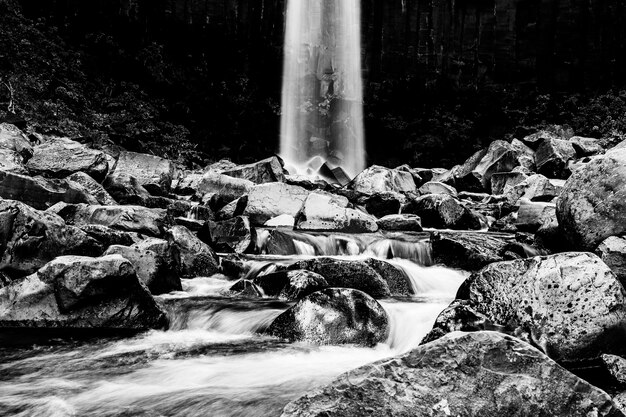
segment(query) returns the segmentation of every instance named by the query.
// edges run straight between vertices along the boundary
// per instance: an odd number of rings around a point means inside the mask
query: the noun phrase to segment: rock
[[[379,229],[389,231],[410,231],[421,232],[422,230],[421,220],[419,216],[412,214],[398,214],[394,215],[388,215],[381,218],[377,222]]]
[[[329,287],[327,281],[320,274],[305,270],[290,270],[286,271],[281,271],[265,275],[258,275],[253,282],[261,288],[266,296],[273,297],[277,297],[288,300],[298,300],[315,292]]]
[[[97,241],[105,248],[114,245],[130,246],[140,239],[139,235],[135,233],[132,233],[116,230],[105,226],[88,224],[79,226],[78,228]]]
[[[565,239],[572,247],[592,251],[606,238],[626,234],[626,148],[613,151],[609,151],[605,155],[596,157],[584,167],[576,171],[566,183],[557,202],[557,215],[561,230]]]
[[[166,210],[162,209],[152,209],[139,206],[107,206],[95,205],[78,204],[74,205],[67,205],[57,212],[68,224],[76,225],[80,227],[86,225],[100,225],[123,231],[144,234],[151,236],[162,236],[169,222]]]
[[[285,182],[285,177],[281,161],[276,157],[274,156],[251,164],[239,166],[222,172],[222,174],[235,178],[245,179],[256,184],[261,184],[275,182]]]
[[[322,194],[319,192],[311,192],[304,202],[301,209],[295,217],[295,229],[300,230],[328,231],[355,233],[377,232],[378,228],[375,218],[365,213],[355,209],[347,208],[348,202],[345,198],[328,194]]]
[[[558,196],[562,189],[565,182],[562,180],[557,180],[549,179],[540,174],[536,174],[526,178],[526,179],[511,187],[507,187],[504,192],[507,201],[511,204],[516,204],[521,199],[525,199],[533,201],[538,201],[549,202]]]
[[[175,226],[167,231],[167,239],[169,243],[178,269],[178,273],[183,277],[189,277],[210,276],[218,272],[218,262],[216,254],[210,247],[200,240],[187,229],[181,226]]]
[[[329,184],[326,180],[313,177],[305,175],[285,175],[285,183],[292,185],[299,186],[308,190],[327,190],[331,188]]]
[[[64,255],[81,255],[96,256],[103,252],[98,242],[77,228],[66,225],[62,218],[56,215],[36,210],[20,202],[9,200],[0,200],[0,271],[15,279],[31,274],[56,257]]]
[[[171,269],[167,259],[161,258],[156,252],[135,246],[112,245],[105,251],[104,256],[111,255],[119,255],[128,260],[133,266],[140,281],[147,286],[152,294],[157,295],[182,290],[181,281],[177,274]]]
[[[146,288],[140,283],[130,262],[118,255],[93,258],[78,256],[65,256],[57,258],[46,265],[34,274],[21,281],[0,290],[0,327],[57,328],[69,329],[90,328],[141,330],[153,328],[164,328],[167,324],[165,313],[160,309]]]
[[[291,228],[295,227],[295,217],[288,215],[279,215],[265,222],[263,226],[270,227],[284,227]]]
[[[2,148],[0,146],[0,171],[10,172],[17,174],[26,174],[27,171],[23,164],[23,159],[17,152],[10,149]]]
[[[237,216],[243,215],[247,205],[248,199],[247,195],[237,199],[226,205],[221,209],[215,213],[215,220],[219,221],[231,219]]]
[[[374,165],[361,172],[353,181],[352,186],[352,190],[368,195],[387,192],[405,193],[416,192],[417,188],[412,174],[402,170],[396,170]]]
[[[390,192],[378,193],[367,196],[362,202],[368,213],[377,217],[381,217],[392,214],[398,214],[402,205],[407,199],[401,194]]]
[[[384,309],[372,298],[363,292],[347,288],[330,288],[308,295],[275,319],[267,330],[269,334],[293,341],[302,341],[321,345],[353,344],[373,346],[386,339],[388,331],[388,318]]]
[[[603,148],[598,139],[593,138],[589,138],[574,136],[569,139],[573,146],[576,152],[578,157],[583,157],[595,155],[599,154],[603,152]]]
[[[445,194],[432,194],[423,196],[409,202],[402,210],[403,214],[413,214],[417,215],[421,218],[423,227],[458,229],[481,229],[480,221],[474,213],[459,202],[452,196]]]
[[[446,184],[439,182],[434,181],[430,181],[422,185],[419,189],[419,193],[423,195],[430,194],[447,194],[452,196],[456,198],[458,194],[455,188]]]
[[[529,147],[521,141],[517,139],[513,139],[510,144],[513,149],[517,152],[517,159],[519,163],[519,166],[515,168],[520,168],[528,172],[536,172],[535,152]]]
[[[12,199],[21,201],[37,209],[46,209],[59,202],[97,204],[97,200],[81,185],[76,183],[64,180],[50,180],[39,177],[32,177],[4,171],[0,171],[0,197],[7,199]]]
[[[327,161],[317,170],[317,175],[324,179],[328,184],[339,185],[337,186],[343,187],[347,186],[351,182],[351,178],[340,166],[332,167]]]
[[[457,295],[457,299],[468,300],[468,306],[485,317],[501,331],[515,335],[534,344],[555,360],[572,361],[589,359],[603,353],[619,354],[626,350],[626,325],[624,289],[609,268],[595,255],[588,253],[571,253],[494,263],[475,273],[463,283]],[[438,319],[434,328],[444,332],[450,327]]]
[[[491,191],[493,195],[502,195],[510,189],[519,184],[525,181],[529,177],[525,174],[520,172],[507,172],[503,173],[494,173],[491,178]]]
[[[375,298],[383,298],[388,297],[391,293],[387,283],[374,269],[363,262],[359,261],[339,260],[339,259],[319,257],[311,259],[299,261],[293,264],[288,268],[291,270],[307,270],[318,274],[325,278],[330,287],[353,288],[364,292]]]
[[[255,298],[264,296],[262,290],[255,284],[251,280],[241,279],[234,284],[229,288],[229,292],[234,293],[240,296],[245,297],[250,297]]]
[[[235,178],[213,172],[209,172],[204,174],[195,194],[203,199],[207,196],[211,196],[211,201],[210,205],[212,209],[216,211],[235,200],[249,193],[254,188],[254,183],[248,180],[244,179]]]
[[[51,138],[35,147],[33,155],[28,161],[26,165],[31,174],[36,175],[42,175],[55,178],[63,178],[76,172],[84,172],[99,181],[103,181],[108,172],[109,168],[106,156],[103,152],[87,148],[83,145],[75,141],[65,138]]]
[[[246,206],[242,214],[248,216],[252,225],[263,225],[267,220],[280,215],[290,215],[295,217],[302,207],[304,202],[308,196],[309,192],[303,188],[282,183],[270,183],[255,186],[251,189],[248,195]]]
[[[610,385],[615,388],[622,390],[626,389],[626,359],[619,356],[613,355],[604,354],[600,356],[600,360],[603,366],[608,372],[610,381]]]
[[[564,179],[568,178],[571,173],[568,167],[569,162],[576,159],[576,152],[571,142],[565,140],[555,139],[551,139],[543,141],[537,149],[536,156],[537,172],[551,178],[557,178]]]
[[[24,161],[32,157],[33,153],[33,148],[27,136],[18,128],[12,124],[4,123],[0,123],[0,148],[2,148],[13,151],[20,155]]]
[[[431,235],[432,256],[435,263],[444,265],[448,267],[471,271],[480,269],[492,263],[503,261],[506,246],[514,240],[514,236],[488,233],[468,232],[438,232]]]
[[[573,132],[570,128],[557,125],[553,125],[547,127],[547,128],[525,137],[522,141],[532,149],[537,149],[544,141],[549,140],[569,140],[573,136]]]
[[[412,287],[408,278],[403,271],[390,263],[376,258],[370,258],[364,261],[369,266],[377,272],[387,283],[392,296],[408,296],[414,294]]]
[[[618,416],[622,413],[617,411],[606,393],[570,373],[530,345],[513,337],[494,332],[455,333],[437,341],[420,347],[398,357],[387,359],[347,372],[325,387],[319,388],[286,405],[282,417],[300,417],[327,416],[339,417],[446,416],[480,417],[485,416],[559,416],[563,417]]]
[[[173,181],[173,192],[177,195],[185,196],[189,196],[194,195],[199,188],[203,177],[203,173],[195,171],[183,171],[179,173],[178,179]]]
[[[135,177],[129,176],[122,172],[114,172],[108,176],[102,184],[106,191],[114,200],[121,204],[138,205],[146,205],[152,196],[140,183]]]
[[[169,192],[175,175],[176,169],[173,163],[166,159],[151,155],[132,152],[122,151],[119,155],[115,169],[112,175],[118,178],[133,178],[152,195],[162,195]]]
[[[243,216],[238,216],[231,219],[218,222],[207,222],[204,226],[210,237],[210,243],[215,247],[219,248],[219,252],[228,252],[245,253],[252,248],[256,240],[256,232],[251,226],[247,217]]]
[[[98,204],[103,205],[117,205],[117,203],[104,188],[102,185],[101,185],[90,176],[82,172],[77,172],[67,177],[66,180],[72,181],[79,184],[85,188],[96,200]]]
[[[545,223],[550,221],[551,217],[556,219],[556,205],[552,203],[534,202],[523,198],[520,202],[520,206],[517,217],[516,225],[519,230],[525,231],[534,232]]]
[[[498,219],[490,226],[489,231],[491,232],[514,233],[518,231],[516,224],[517,220],[517,212],[512,212]]]
[[[611,236],[603,241],[598,247],[595,252],[617,277],[625,288],[626,286],[626,239],[621,237]]]
[[[518,158],[518,151],[505,141],[498,140],[491,143],[488,149],[478,152],[468,159],[463,165],[458,167],[454,172],[456,188],[461,190],[481,192],[487,190],[491,191],[491,176],[497,172],[508,172],[520,165]]]

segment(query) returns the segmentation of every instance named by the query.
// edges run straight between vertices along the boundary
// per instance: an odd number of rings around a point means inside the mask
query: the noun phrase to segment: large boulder
[[[536,202],[525,199],[521,199],[516,222],[516,225],[519,230],[531,232],[535,232],[544,224],[549,223],[551,218],[556,218],[556,207],[554,203]]]
[[[37,209],[46,209],[59,202],[72,203],[77,203],[98,204],[97,200],[92,196],[86,188],[79,184],[74,182],[60,179],[46,179],[42,177],[32,177],[0,170],[0,197],[7,199],[13,199],[21,201]]]
[[[0,171],[4,171],[19,174],[26,174],[27,171],[23,164],[23,159],[17,152],[13,150],[0,147]]]
[[[31,174],[57,178],[63,178],[76,172],[83,172],[89,175],[98,181],[102,181],[108,173],[109,167],[105,154],[101,151],[90,149],[78,142],[65,138],[50,138],[34,148],[33,156],[28,161],[26,165]]]
[[[596,157],[585,166],[577,170],[566,183],[559,197],[557,204],[557,216],[564,238],[575,248],[593,251],[604,240],[608,237],[626,234],[626,148],[610,151],[602,156]]]
[[[118,255],[96,258],[73,256],[64,256],[55,259],[33,274],[21,281],[12,284],[0,290],[0,327],[29,328],[91,328],[140,330],[165,327],[167,323],[165,314],[157,305],[145,286],[140,283],[130,262]]]
[[[344,417],[449,416],[481,417],[486,416],[552,416],[556,417],[621,416],[606,393],[568,372],[532,346],[513,337],[493,332],[455,333],[435,342],[420,347],[401,356],[384,360],[347,372],[325,387],[317,389],[286,406],[282,417],[319,417],[323,416]]]
[[[288,268],[292,270],[308,270],[319,274],[324,277],[331,287],[338,287],[358,289],[366,293],[375,298],[383,298],[387,297],[391,294],[388,284],[374,269],[363,262],[320,257],[296,262]]]
[[[419,193],[422,195],[431,194],[448,194],[456,198],[458,194],[455,188],[449,185],[434,181],[424,183],[419,189]]]
[[[598,247],[595,252],[602,260],[613,272],[618,278],[622,284],[626,287],[626,238],[621,237],[611,236],[602,242]]]
[[[239,216],[219,222],[207,221],[200,233],[207,235],[203,237],[199,234],[200,239],[211,244],[217,250],[223,252],[228,252],[245,253],[254,246],[256,239],[256,234],[255,229],[251,226],[248,218],[244,216]]]
[[[575,160],[577,155],[572,143],[566,140],[556,139],[545,139],[537,149],[535,157],[537,166],[537,172],[551,178],[559,178],[564,179],[568,178],[571,173],[568,167],[569,162]]]
[[[262,225],[268,220],[280,215],[290,215],[295,217],[300,210],[309,193],[310,192],[301,187],[276,182],[258,185],[252,188],[247,197],[247,203],[242,214],[248,217],[253,225]]]
[[[539,173],[528,177],[516,184],[509,186],[505,186],[503,193],[510,204],[516,204],[520,199],[524,198],[533,201],[540,201],[549,202],[559,195],[565,183],[563,180],[549,179]]]
[[[610,269],[595,255],[588,253],[563,253],[550,256],[494,263],[475,273],[463,283],[457,295],[457,299],[464,301],[466,307],[485,317],[487,322],[505,332],[513,334],[538,346],[547,354],[556,360],[572,361],[592,358],[602,353],[618,354],[626,351],[626,309],[624,289]],[[460,328],[454,312],[445,311],[437,321],[430,337],[456,330],[465,330],[462,319]]]
[[[364,262],[377,272],[387,283],[389,287],[391,295],[396,296],[408,296],[414,293],[409,279],[403,270],[395,266],[390,263],[377,258],[369,258]]]
[[[456,268],[471,271],[480,269],[492,263],[503,261],[507,245],[513,242],[514,238],[509,235],[491,233],[469,232],[438,232],[431,235],[432,256],[435,263],[444,265],[451,268]]]
[[[166,236],[171,248],[179,274],[183,277],[189,277],[210,276],[218,272],[218,261],[215,252],[186,228],[182,226],[175,226],[168,230]]]
[[[391,169],[375,165],[366,169],[355,177],[352,183],[352,190],[368,195],[387,192],[408,193],[415,193],[417,189],[412,173],[403,170]]]
[[[285,270],[263,275],[259,275],[254,279],[254,283],[262,289],[265,296],[273,297],[277,297],[288,300],[298,300],[310,294],[329,287],[327,281],[320,275],[314,272],[303,270]]]
[[[491,178],[491,193],[494,195],[501,195],[503,194],[513,187],[525,181],[528,177],[525,173],[512,171],[510,172],[494,173]]]
[[[156,156],[146,154],[122,151],[119,155],[113,175],[119,178],[127,178],[131,177],[137,180],[138,184],[142,186],[153,195],[159,195],[170,191],[172,182],[176,171],[175,165],[169,160]]]
[[[102,247],[97,241],[75,227],[66,225],[62,218],[56,215],[36,210],[20,202],[8,200],[0,200],[0,272],[4,273],[13,278],[23,277],[34,272],[56,257],[64,255],[84,255],[93,256],[102,253]]]
[[[129,246],[113,245],[105,251],[104,256],[111,255],[119,255],[128,260],[133,266],[140,281],[147,286],[152,294],[157,295],[182,290],[180,279],[166,258],[165,259],[154,251],[143,248],[136,245]]]
[[[117,205],[117,203],[111,196],[104,188],[101,184],[96,181],[90,176],[83,172],[77,172],[67,177],[66,180],[74,182],[79,184],[87,190],[96,200],[100,205]]]
[[[346,288],[330,288],[308,295],[274,320],[267,331],[269,334],[289,340],[326,345],[333,344],[355,344],[369,346],[373,346],[385,340],[388,332],[388,319],[387,314],[380,304],[363,292]]]
[[[456,188],[460,190],[481,192],[486,190],[491,191],[491,176],[497,172],[507,172],[512,170],[520,164],[518,158],[519,152],[508,143],[504,141],[499,140],[491,143],[488,149],[477,152],[462,165],[453,170],[455,180]]]
[[[343,197],[325,193],[313,192],[306,198],[301,209],[295,217],[296,219],[295,228],[299,230],[320,231],[328,231],[358,233],[376,232],[378,229],[376,218],[359,210],[348,208],[348,200]]]
[[[13,151],[19,154],[24,161],[33,156],[33,148],[27,136],[18,128],[12,124],[4,123],[0,123],[0,148],[1,148]]]
[[[232,177],[248,180],[256,184],[260,184],[274,182],[285,182],[285,177],[281,161],[275,156],[251,164],[238,166],[234,168],[228,169],[222,172],[222,174]]]
[[[245,179],[235,178],[211,171],[202,176],[196,189],[196,195],[204,201],[209,202],[213,210],[218,210],[227,204],[249,193],[253,188],[255,184],[250,181]]]
[[[408,214],[397,214],[384,216],[377,221],[379,229],[389,231],[408,231],[421,232],[422,230],[421,218],[414,214]]]
[[[386,192],[384,193],[378,193],[370,195],[366,195],[364,198],[357,200],[357,204],[364,206],[367,212],[372,215],[378,217],[382,217],[386,215],[399,214],[402,204],[406,202],[406,197],[401,194],[393,192]]]
[[[406,214],[413,214],[417,215],[421,218],[423,227],[454,229],[481,229],[482,226],[478,217],[469,209],[453,197],[447,194],[432,194],[423,196],[411,201],[403,208],[402,212]]]
[[[89,225],[100,225],[123,231],[140,233],[152,236],[162,236],[166,227],[169,223],[169,218],[165,209],[152,209],[140,206],[105,206],[95,205],[78,204],[74,205],[65,205],[54,211],[60,216],[69,224],[78,226]]]

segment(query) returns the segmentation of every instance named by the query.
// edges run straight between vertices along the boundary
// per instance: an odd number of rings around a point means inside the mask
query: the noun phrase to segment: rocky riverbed
[[[8,123],[0,126],[0,414],[26,416],[123,415],[127,416],[274,415],[297,416],[500,415],[623,416],[626,393],[626,305],[624,285],[626,260],[626,145],[610,147],[604,141],[544,131],[508,142],[498,140],[453,168],[387,167],[371,166],[351,180],[335,167],[316,166],[305,176],[291,175],[276,156],[244,166],[223,160],[191,172],[160,156],[129,152],[118,146],[85,144],[75,139],[29,134]]]

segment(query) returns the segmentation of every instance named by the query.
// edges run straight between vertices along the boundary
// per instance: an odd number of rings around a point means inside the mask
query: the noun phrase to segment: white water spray
[[[289,167],[295,168],[302,174],[316,174],[320,158],[328,162],[331,167],[341,166],[348,175],[353,177],[365,168],[365,159],[363,126],[360,21],[360,0],[288,0],[282,99],[281,140],[281,155]]]

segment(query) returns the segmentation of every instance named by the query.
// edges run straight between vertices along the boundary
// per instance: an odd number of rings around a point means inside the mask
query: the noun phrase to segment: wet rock
[[[234,168],[223,171],[222,174],[235,178],[245,179],[256,184],[261,184],[275,182],[285,182],[285,177],[281,161],[275,156],[251,164],[238,166]]]
[[[58,211],[58,215],[62,217],[67,223],[78,226],[91,225],[100,225],[123,231],[145,234],[149,236],[162,236],[166,227],[170,222],[165,209],[152,209],[139,206],[105,206],[95,205],[77,204],[75,205],[66,205]]]
[[[141,239],[139,235],[135,233],[126,232],[113,229],[106,226],[86,224],[88,225],[84,225],[78,226],[78,228],[97,241],[105,248],[107,248],[112,245],[120,245],[129,246]]]
[[[117,205],[117,203],[111,196],[104,188],[104,187],[87,174],[82,172],[77,172],[67,177],[66,180],[72,181],[79,184],[85,188],[96,200],[98,204],[103,205]]]
[[[33,148],[27,136],[17,127],[11,124],[5,123],[0,123],[0,148],[2,148],[16,152],[21,156],[23,160],[27,160],[33,156]]]
[[[229,291],[243,297],[250,297],[255,298],[263,296],[263,291],[253,282],[249,280],[244,279],[240,279],[234,284],[229,288]]]
[[[489,231],[492,232],[510,233],[514,233],[518,231],[516,224],[517,220],[517,212],[512,212],[498,219],[490,226]]]
[[[118,255],[97,258],[75,256],[65,256],[57,258],[46,265],[33,275],[0,290],[0,327],[59,328],[67,329],[76,328],[128,329],[139,330],[165,327],[167,322],[164,312],[159,308],[145,286],[140,283],[130,262]]]
[[[568,178],[571,173],[568,167],[569,162],[576,159],[576,152],[571,142],[565,140],[555,139],[551,139],[543,141],[537,149],[536,156],[537,172],[546,176],[546,177],[564,179]]]
[[[557,203],[557,217],[564,237],[572,247],[592,251],[604,240],[609,237],[622,235],[626,233],[626,149],[619,149],[595,158],[584,167],[576,171],[566,183]]]
[[[387,283],[374,269],[363,262],[321,257],[317,258],[299,261],[289,267],[290,270],[306,270],[314,272],[324,277],[331,287],[353,288],[364,292],[375,298],[383,298],[388,297],[391,293]]]
[[[503,191],[508,202],[515,205],[520,199],[527,199],[533,201],[537,201],[550,202],[559,195],[565,183],[563,180],[559,180],[549,179],[540,174],[536,174],[526,178],[526,179],[515,185],[507,188]]]
[[[175,175],[176,169],[173,163],[169,160],[152,155],[132,152],[122,151],[119,155],[115,169],[112,175],[120,179],[134,178],[137,182],[151,194],[156,195],[162,195],[169,192]]]
[[[493,195],[502,195],[510,189],[526,180],[528,177],[525,173],[519,172],[506,172],[504,173],[493,173],[491,180],[491,191]]]
[[[189,277],[210,276],[218,272],[218,261],[215,252],[206,244],[199,239],[190,231],[184,227],[180,226],[175,226],[168,230],[166,236],[172,251],[173,256],[176,264],[178,273],[183,277]]]
[[[458,229],[479,229],[482,227],[479,220],[475,214],[452,196],[445,194],[432,194],[423,196],[409,202],[402,210],[403,214],[413,214],[417,215],[421,218],[423,227]]]
[[[626,350],[626,334],[625,297],[623,288],[613,273],[597,256],[589,253],[576,253],[572,252],[543,257],[494,263],[475,273],[463,283],[457,295],[457,299],[467,300],[470,307],[484,316],[501,331],[513,334],[538,346],[549,356],[556,360],[573,361],[593,358],[603,353],[620,354]],[[439,320],[436,329],[445,331],[449,326]]]
[[[266,296],[277,297],[288,300],[298,300],[306,296],[315,292],[329,287],[327,281],[320,274],[305,270],[288,270],[257,276],[253,282],[261,288]]]
[[[21,201],[37,209],[45,209],[59,202],[97,204],[97,200],[82,185],[69,181],[63,180],[47,179],[40,177],[32,177],[4,171],[0,171],[0,197],[7,199],[12,199]]]
[[[534,202],[523,198],[520,202],[520,206],[517,217],[516,225],[519,230],[525,231],[534,232],[545,223],[549,222],[551,218],[556,219],[556,205],[552,203]]]
[[[254,245],[256,238],[256,232],[251,226],[247,217],[243,216],[238,216],[231,219],[218,222],[207,222],[204,227],[210,238],[210,243],[221,252],[227,252],[246,253]]]
[[[626,239],[621,237],[612,236],[604,240],[598,247],[595,252],[602,260],[613,272],[624,286],[626,286]]]
[[[254,186],[254,183],[245,179],[235,178],[213,172],[209,172],[204,174],[197,188],[196,195],[203,199],[208,201],[211,208],[216,211],[235,200],[249,193]]]
[[[518,151],[505,141],[498,140],[491,143],[488,149],[477,152],[462,165],[457,167],[454,172],[456,188],[460,190],[481,192],[486,190],[491,191],[491,176],[497,172],[508,172],[520,164],[518,160]]]
[[[262,225],[268,220],[279,215],[290,215],[295,217],[302,207],[304,202],[308,196],[309,192],[303,188],[282,183],[270,183],[255,186],[251,189],[248,195],[247,202],[242,214],[248,216],[252,225]]]
[[[312,192],[305,200],[300,211],[295,216],[296,221],[295,228],[299,230],[330,231],[354,233],[376,232],[378,228],[375,218],[359,210],[348,208],[348,200],[343,197],[317,192]]]
[[[10,149],[0,148],[0,171],[9,172],[19,174],[26,174],[27,171],[23,164],[23,159],[17,152]]]
[[[399,268],[388,262],[375,258],[370,258],[364,261],[368,265],[378,273],[388,284],[391,295],[396,296],[408,296],[414,293],[409,280],[405,273]]]
[[[513,337],[494,332],[454,333],[395,358],[383,360],[345,373],[329,385],[315,390],[286,406],[282,417],[331,416],[335,417],[450,416],[510,416],[523,417],[532,415],[569,417],[578,416],[618,416],[622,413],[617,411],[606,393],[570,373],[529,344]]]
[[[295,217],[288,215],[281,215],[273,218],[265,222],[263,226],[270,227],[282,227],[291,228],[295,227]]]
[[[136,246],[132,246],[112,245],[105,251],[104,256],[109,255],[119,255],[128,260],[133,266],[140,281],[147,286],[152,294],[157,295],[182,290],[181,281],[175,271],[173,271],[166,259],[159,256],[156,252]]]
[[[368,196],[362,201],[362,203],[369,214],[377,217],[381,217],[392,214],[398,214],[402,205],[407,199],[401,194],[390,192],[386,193],[379,193]]]
[[[102,247],[98,242],[77,228],[66,225],[62,218],[56,215],[36,210],[20,202],[9,200],[0,200],[0,270],[14,279],[31,274],[56,257],[64,255],[83,255],[96,256],[102,253]]]
[[[626,360],[622,357],[614,355],[604,354],[600,356],[600,360],[603,366],[608,372],[610,380],[607,384],[617,389],[622,390],[626,389]]]
[[[327,161],[317,170],[317,175],[324,179],[327,183],[343,187],[347,186],[351,182],[351,178],[340,166],[332,167]]]
[[[423,195],[430,194],[447,194],[457,198],[457,192],[455,188],[446,184],[439,182],[434,181],[430,181],[422,185],[419,189],[419,193]]]
[[[90,149],[75,141],[65,138],[50,138],[34,148],[33,156],[28,161],[26,165],[31,174],[36,175],[42,175],[55,178],[63,178],[76,172],[84,172],[99,181],[103,181],[108,172],[109,168],[106,156],[103,152],[96,150]]]
[[[401,170],[391,169],[375,165],[361,172],[353,181],[352,188],[355,191],[370,195],[372,194],[388,192],[405,193],[415,193],[417,189],[415,182],[411,173]]]
[[[433,259],[435,263],[442,264],[448,267],[461,269],[470,271],[480,269],[487,265],[504,260],[504,254],[506,246],[514,240],[514,236],[500,234],[469,232],[438,232],[431,235],[431,240]]]
[[[419,216],[412,214],[396,214],[394,215],[388,215],[381,218],[377,221],[379,229],[389,231],[412,231],[419,232],[423,230],[421,224],[421,220]]]
[[[303,341],[310,343],[326,345],[353,344],[372,346],[385,340],[388,332],[388,318],[384,309],[372,298],[363,292],[347,288],[329,288],[309,295],[275,319],[267,330],[269,334],[293,341]]]

